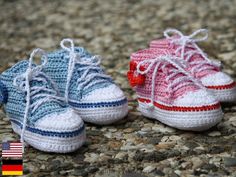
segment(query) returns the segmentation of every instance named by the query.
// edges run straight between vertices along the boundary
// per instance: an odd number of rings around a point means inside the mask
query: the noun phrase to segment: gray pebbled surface
[[[223,1],[213,0],[206,1],[188,0],[121,0],[117,1],[105,0],[92,0],[82,1],[70,0],[66,1],[60,0],[54,1],[40,0],[36,1],[30,0],[19,1],[15,0],[0,0],[0,48],[1,66],[1,72],[23,58],[27,57],[34,47],[40,47],[49,51],[54,50],[59,47],[60,40],[65,37],[74,38],[77,45],[83,46],[93,53],[103,56],[102,65],[106,68],[106,72],[111,75],[127,94],[130,111],[128,116],[125,120],[114,125],[101,127],[87,124],[87,144],[77,151],[67,155],[44,153],[29,147],[24,156],[24,176],[57,176],[126,177],[142,177],[167,176],[174,177],[183,176],[189,177],[194,176],[209,177],[236,176],[236,105],[224,105],[223,109],[225,113],[224,120],[217,126],[208,131],[201,133],[195,133],[176,130],[168,127],[156,121],[149,120],[140,115],[136,108],[135,93],[130,89],[125,75],[127,70],[130,53],[141,48],[145,48],[151,39],[161,37],[163,30],[169,27],[178,28],[187,34],[199,28],[208,28],[210,32],[209,40],[201,45],[210,56],[221,60],[224,64],[224,71],[236,78],[236,69],[236,1],[232,0]],[[18,136],[13,133],[9,121],[1,110],[0,115],[0,139],[17,140]]]

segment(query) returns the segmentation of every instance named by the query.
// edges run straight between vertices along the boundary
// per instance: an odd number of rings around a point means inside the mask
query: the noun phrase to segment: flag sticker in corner
[[[22,143],[18,142],[3,142],[2,145],[2,175],[23,175],[23,167],[22,152],[23,148]]]
[[[3,142],[2,145],[2,158],[9,157],[17,157],[22,158],[22,143],[18,142]]]

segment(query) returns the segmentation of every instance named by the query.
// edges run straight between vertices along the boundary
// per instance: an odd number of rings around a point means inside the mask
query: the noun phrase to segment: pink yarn
[[[171,43],[171,39],[157,39],[152,41],[151,41],[150,45],[150,49],[154,50],[158,50],[156,52],[162,53],[162,52],[167,50],[167,51],[176,56],[179,57],[181,56],[181,52],[180,51],[176,53],[175,52],[176,50],[179,46],[175,44]],[[205,76],[209,75],[214,74],[220,71],[218,67],[216,67],[212,66],[212,69],[204,70],[203,71],[194,73],[194,77],[198,79],[200,79]],[[204,61],[204,59],[201,55],[197,54],[196,54],[192,56],[189,61]],[[186,47],[185,52],[191,51],[195,51],[196,50],[191,44]],[[185,69],[190,72],[193,69],[191,68],[195,65],[187,65],[189,66]],[[178,38],[176,35],[174,38]]]
[[[168,63],[166,67],[164,67],[164,71],[161,69],[158,70],[155,82],[155,92],[154,99],[167,104],[171,104],[174,100],[181,96],[190,91],[194,91],[199,89],[196,85],[189,80],[189,85],[187,86],[180,87],[177,91],[173,92],[169,95],[169,93],[167,93],[167,88],[170,83],[167,82],[166,79],[167,76],[173,73],[172,69],[176,69],[175,67]],[[146,49],[143,49],[131,54],[131,62],[135,62],[138,63],[145,60],[151,60],[157,58],[158,56],[167,55],[170,51],[166,50]],[[134,88],[137,93],[139,97],[145,98],[149,98],[151,94],[152,81],[152,77],[155,65],[151,69],[145,76],[146,77],[145,82],[143,85],[139,85]],[[180,73],[177,75],[171,80],[168,82],[171,82],[175,80],[184,76],[184,74]],[[148,68],[147,64],[143,67]],[[160,67],[163,66],[164,62]]]

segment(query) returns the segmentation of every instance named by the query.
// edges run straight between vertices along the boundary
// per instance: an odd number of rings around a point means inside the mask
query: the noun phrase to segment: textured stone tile
[[[219,59],[225,65],[224,70],[236,78],[236,25],[235,21],[236,1],[232,0],[225,1],[211,0],[205,1],[171,0],[122,0],[116,1],[104,0],[100,1],[92,0],[70,0],[66,1],[62,0],[52,1],[40,0],[36,1],[30,0],[19,1],[11,0],[1,0],[0,5],[0,54],[1,60],[0,71],[3,71],[22,59],[27,58],[30,52],[37,46],[49,51],[59,48],[59,41],[65,37],[74,38],[77,45],[84,46],[90,51],[103,57],[102,64],[107,72],[114,78],[116,83],[120,85],[129,99],[130,112],[126,120],[112,126],[98,127],[90,124],[86,127],[88,138],[85,146],[73,153],[67,155],[43,153],[28,146],[24,157],[25,167],[24,171],[27,176],[61,176],[122,177],[187,176],[235,176],[236,136],[236,109],[234,105],[222,106],[226,116],[219,125],[203,133],[196,133],[180,131],[166,126],[158,122],[144,118],[137,110],[136,96],[129,86],[125,77],[128,66],[129,54],[141,48],[147,48],[150,40],[164,36],[162,32],[168,27],[176,28],[186,33],[190,33],[198,28],[208,28],[210,33],[208,42],[200,44],[211,57]],[[20,138],[10,130],[10,123],[3,112],[0,112],[0,139],[6,138],[11,140]]]

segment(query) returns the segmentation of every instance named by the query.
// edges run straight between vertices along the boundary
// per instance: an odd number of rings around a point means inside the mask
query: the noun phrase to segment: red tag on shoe
[[[133,87],[134,87],[138,85],[143,85],[145,81],[145,76],[138,73],[137,72],[137,63],[133,61],[131,61],[130,64],[130,69],[127,73],[127,75],[129,82],[132,88]],[[141,72],[142,70],[143,72],[144,68],[142,65],[140,68]]]

